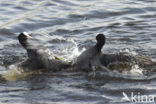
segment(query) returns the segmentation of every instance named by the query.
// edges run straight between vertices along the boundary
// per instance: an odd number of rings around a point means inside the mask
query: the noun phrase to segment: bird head
[[[22,45],[25,49],[26,47],[28,43],[27,44],[27,39],[31,39],[32,38],[27,32],[23,32],[19,34],[18,39],[21,45]]]

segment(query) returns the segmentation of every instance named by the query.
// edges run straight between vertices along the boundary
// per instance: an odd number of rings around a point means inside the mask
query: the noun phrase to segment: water
[[[0,3],[0,71],[2,72],[8,70],[7,66],[16,64],[27,58],[26,57],[26,52],[19,44],[17,39],[18,33],[25,31],[32,34],[33,37],[37,39],[38,43],[47,47],[57,55],[66,60],[71,60],[77,57],[85,47],[91,46],[95,44],[95,37],[97,33],[104,33],[107,38],[106,44],[102,50],[105,53],[114,53],[127,50],[133,53],[147,55],[156,61],[156,45],[155,47],[156,39],[156,33],[155,29],[156,25],[156,1],[154,0],[88,0],[18,0],[1,0]],[[76,104],[135,104],[135,102],[122,101],[124,91],[130,98],[132,92],[142,95],[156,95],[156,79],[155,75],[150,76],[136,77],[120,75],[115,75],[109,76],[106,74],[99,78],[91,78],[83,73],[65,72],[58,72],[56,73],[31,75],[25,78],[21,78],[15,81],[1,82],[0,85],[0,102],[4,104]]]

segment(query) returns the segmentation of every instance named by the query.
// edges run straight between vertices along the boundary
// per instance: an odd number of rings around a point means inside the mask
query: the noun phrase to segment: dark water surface
[[[32,34],[33,37],[37,39],[39,43],[47,47],[57,55],[66,60],[71,60],[79,55],[83,49],[83,47],[88,47],[93,45],[96,41],[94,39],[97,33],[104,33],[108,39],[103,49],[103,52],[108,53],[115,53],[121,51],[128,51],[132,53],[147,55],[156,61],[156,0],[1,0],[0,3],[0,72],[8,70],[7,66],[20,62],[22,60],[26,59],[26,51],[19,44],[17,39],[18,33],[25,31]],[[145,75],[142,79],[134,78],[130,78],[106,76],[99,79],[91,79],[87,77],[82,73],[56,72],[58,73],[31,75],[25,79],[19,79],[15,81],[1,82],[0,85],[0,103],[5,104],[134,104],[136,103],[122,100],[124,91],[130,98],[133,91],[137,96],[141,95],[151,95],[156,96],[156,78],[154,75],[146,78]],[[154,103],[147,103],[150,104],[156,104]]]

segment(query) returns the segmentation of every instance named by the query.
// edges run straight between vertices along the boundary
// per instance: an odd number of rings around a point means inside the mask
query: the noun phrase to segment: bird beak
[[[32,39],[33,37],[32,38],[29,34],[27,37],[28,39]]]

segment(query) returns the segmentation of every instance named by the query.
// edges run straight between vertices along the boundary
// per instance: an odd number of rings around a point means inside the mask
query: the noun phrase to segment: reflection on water
[[[121,0],[123,1],[115,0],[43,0],[16,0],[12,1],[8,0],[1,0],[0,3],[0,73],[7,72],[10,73],[4,73],[3,77],[0,82],[0,102],[6,104],[46,104],[53,103],[58,104],[62,103],[73,104],[73,103],[80,104],[84,103],[97,104],[134,104],[131,102],[122,101],[124,91],[128,95],[132,92],[139,93],[142,95],[155,95],[155,79],[156,77],[154,71],[151,76],[137,76],[125,75],[118,73],[90,73],[86,75],[83,73],[68,72],[46,73],[40,73],[36,74],[28,73],[22,73],[16,69],[8,70],[8,65],[14,65],[26,59],[27,55],[25,50],[20,46],[17,40],[17,35],[21,32],[26,31],[36,38],[38,43],[47,47],[57,55],[64,59],[69,61],[76,58],[85,48],[94,45],[96,41],[94,38],[97,33],[104,33],[108,39],[102,51],[105,53],[117,53],[121,51],[127,50],[131,53],[147,55],[154,60],[156,60],[156,46],[155,48],[156,38],[155,31],[156,23],[155,19],[156,13],[156,0]],[[132,73],[137,73],[139,68],[136,65]],[[4,78],[10,81],[3,81]]]

